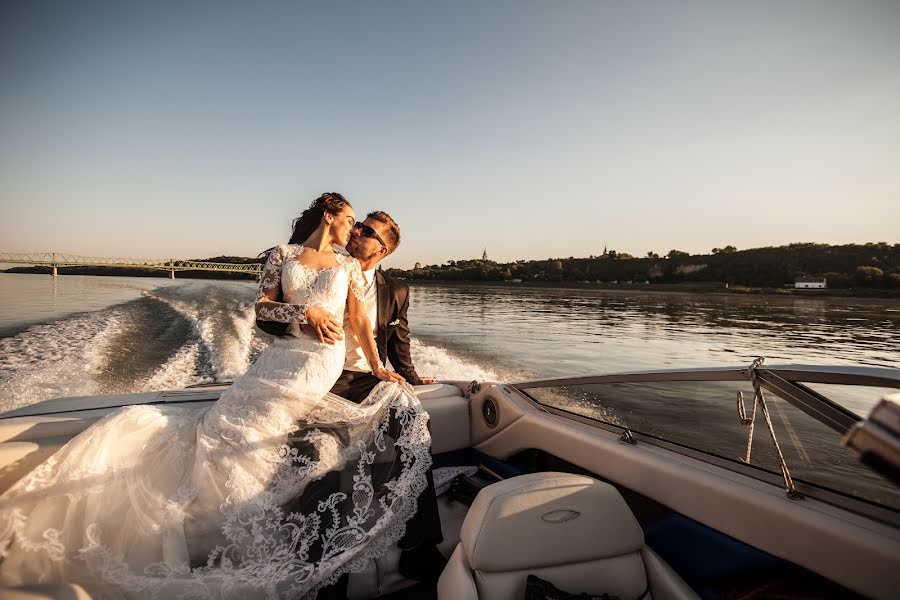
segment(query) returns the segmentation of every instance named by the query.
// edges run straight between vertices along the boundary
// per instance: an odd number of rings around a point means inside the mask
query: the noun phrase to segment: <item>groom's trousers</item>
[[[429,468],[427,475],[427,487],[420,495],[417,502],[417,510],[414,516],[408,521],[405,535],[397,544],[402,549],[410,549],[423,544],[439,544],[443,539],[439,513],[432,472]],[[350,371],[344,370],[330,392],[358,404],[362,402],[381,380],[369,373]]]
[[[417,500],[417,511],[407,523],[406,532],[398,543],[399,548],[406,550],[429,544],[438,544],[443,540],[433,476],[430,468],[427,472],[427,486]],[[355,403],[361,403],[380,381],[370,373],[343,371],[330,392]],[[324,500],[335,487],[334,482],[327,476],[322,481],[312,484],[294,506],[289,509],[303,513],[311,511],[319,500]],[[346,600],[349,577],[345,574],[339,578],[337,582],[320,590],[317,596],[317,600]]]

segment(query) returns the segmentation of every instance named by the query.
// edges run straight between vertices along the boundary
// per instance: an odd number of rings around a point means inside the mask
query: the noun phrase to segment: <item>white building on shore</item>
[[[823,289],[827,288],[827,279],[822,277],[817,277],[803,276],[795,279],[794,287],[798,289]]]

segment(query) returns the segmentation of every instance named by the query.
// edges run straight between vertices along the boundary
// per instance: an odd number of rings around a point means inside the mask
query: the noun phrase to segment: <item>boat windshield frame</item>
[[[752,368],[743,366],[737,367],[700,368],[634,371],[532,380],[504,385],[543,411],[597,428],[624,435],[627,430],[630,439],[662,448],[784,488],[784,481],[780,475],[756,465],[736,462],[677,442],[648,434],[543,403],[528,392],[532,389],[611,383],[696,382],[750,382]],[[820,392],[807,387],[803,383],[848,385],[900,389],[900,370],[874,367],[828,366],[787,364],[759,366],[755,373],[762,389],[773,394],[843,436],[855,424],[865,419],[830,399]],[[900,511],[828,488],[801,480],[794,480],[798,492],[806,496],[900,527]]]

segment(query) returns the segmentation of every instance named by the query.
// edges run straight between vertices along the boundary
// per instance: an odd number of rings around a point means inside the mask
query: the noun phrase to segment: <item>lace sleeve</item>
[[[365,303],[365,298],[366,284],[359,262],[352,258],[348,258],[344,263],[349,275],[349,284],[350,290],[358,301]]]
[[[283,302],[283,296],[281,286],[282,268],[288,252],[287,246],[278,246],[271,252],[262,272],[255,307],[257,318],[264,321],[305,324],[307,322],[305,316],[307,305],[290,304]]]

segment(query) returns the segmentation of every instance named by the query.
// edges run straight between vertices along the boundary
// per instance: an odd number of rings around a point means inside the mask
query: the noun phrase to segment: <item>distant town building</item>
[[[488,260],[488,256],[485,247],[482,258],[483,261],[487,261]]]
[[[794,287],[800,289],[823,289],[827,288],[827,279],[822,277],[817,277],[803,276],[795,279]]]

